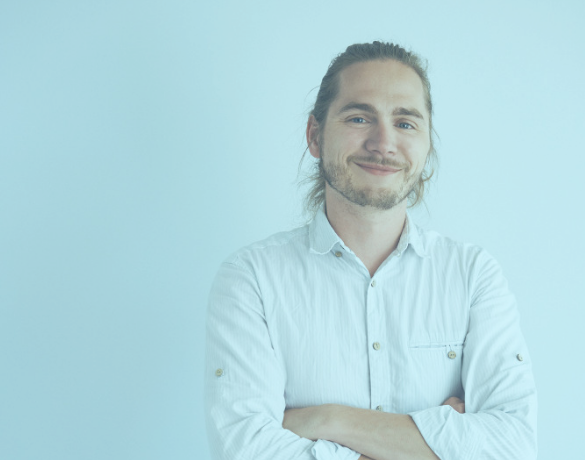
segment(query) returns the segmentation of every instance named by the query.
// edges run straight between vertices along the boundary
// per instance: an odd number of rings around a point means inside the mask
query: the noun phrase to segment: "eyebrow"
[[[378,113],[376,109],[372,105],[364,103],[350,102],[341,108],[338,113],[340,114],[349,111],[356,110],[366,112],[374,115]],[[423,116],[417,109],[411,108],[399,107],[394,109],[392,113],[393,116],[410,116],[424,120]]]

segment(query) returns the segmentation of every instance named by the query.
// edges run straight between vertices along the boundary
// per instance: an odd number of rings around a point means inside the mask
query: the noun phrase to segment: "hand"
[[[313,406],[297,409],[289,409],[284,412],[283,427],[293,432],[299,436],[314,441],[322,438],[323,429],[328,419],[329,409],[329,405],[323,405],[319,406]]]
[[[453,409],[462,414],[465,413],[465,405],[464,401],[456,397],[450,397],[442,404],[440,405],[448,405],[452,407]]]

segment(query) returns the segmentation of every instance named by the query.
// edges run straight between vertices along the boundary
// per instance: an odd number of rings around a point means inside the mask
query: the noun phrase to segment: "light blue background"
[[[191,2],[175,1],[3,1],[0,8],[0,457],[4,460],[93,460],[208,459],[202,404],[202,373],[206,300],[211,281],[222,259],[241,246],[303,222],[296,178],[306,116],[329,61],[351,43],[381,39],[400,43],[429,58],[441,168],[426,204],[416,211],[418,223],[458,239],[481,244],[499,260],[516,294],[533,360],[540,401],[540,459],[567,459],[581,456],[584,405],[583,347],[585,294],[583,211],[585,159],[584,3],[579,1],[474,2],[336,1]]]

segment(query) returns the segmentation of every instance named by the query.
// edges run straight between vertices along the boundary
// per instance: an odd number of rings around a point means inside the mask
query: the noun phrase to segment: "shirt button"
[[[455,359],[457,355],[456,354],[454,351],[449,351],[448,356],[451,359]]]
[[[221,377],[223,374],[223,370],[220,368],[215,371],[215,375],[218,377]]]
[[[382,406],[380,405],[379,404],[376,408],[377,411],[382,411]]]
[[[379,350],[381,347],[380,343],[379,342],[375,342],[373,343],[373,347],[375,350]]]
[[[375,287],[376,286],[376,282],[374,279],[371,283],[371,287]]]
[[[517,354],[516,358],[517,356],[518,361],[523,361],[523,356],[521,354]]]
[[[336,251],[335,254],[336,257],[341,257],[342,255],[343,254],[339,251]]]

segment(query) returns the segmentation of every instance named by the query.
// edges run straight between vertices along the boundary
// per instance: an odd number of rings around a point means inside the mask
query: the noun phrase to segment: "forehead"
[[[353,64],[340,72],[338,94],[332,105],[331,109],[342,107],[349,102],[369,103],[381,110],[393,108],[397,106],[408,106],[418,109],[421,113],[428,114],[426,107],[424,87],[419,75],[410,67],[397,61],[388,59],[384,60],[368,61]]]

